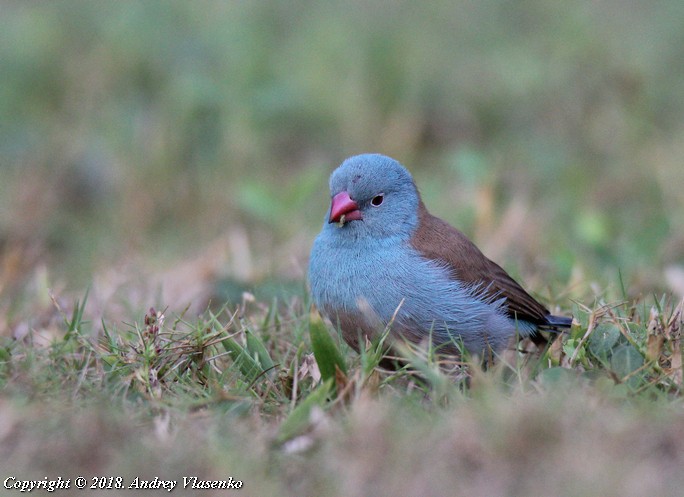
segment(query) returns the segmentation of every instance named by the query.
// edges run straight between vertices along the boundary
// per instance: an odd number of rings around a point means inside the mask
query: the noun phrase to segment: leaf
[[[557,386],[566,382],[572,381],[577,379],[577,373],[573,370],[557,366],[542,370],[539,375],[539,379],[543,384],[547,384],[551,386]]]
[[[342,355],[339,349],[332,338],[318,312],[314,310],[310,313],[309,330],[313,352],[321,374],[323,381],[334,380],[336,376],[336,368],[346,375],[347,371],[346,364]]]
[[[563,352],[566,356],[570,357],[573,364],[577,361],[583,361],[586,356],[586,350],[581,339],[573,338],[569,338],[563,345]]]
[[[618,341],[621,335],[619,328],[613,324],[609,323],[601,323],[594,330],[590,337],[588,347],[591,354],[598,358],[605,359],[610,355],[612,350]]]
[[[623,345],[616,348],[611,358],[611,368],[622,381],[644,364],[644,357],[631,345]],[[630,378],[632,381],[634,378]]]

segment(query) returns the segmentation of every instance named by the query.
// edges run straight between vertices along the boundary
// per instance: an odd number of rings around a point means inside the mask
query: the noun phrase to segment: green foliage
[[[252,384],[261,374],[273,367],[273,363],[260,342],[258,348],[255,344],[256,338],[248,339],[246,346],[240,345],[232,336],[228,336],[221,341],[224,348],[233,361],[235,365],[248,384]],[[245,336],[248,337],[253,334],[245,330]],[[263,359],[260,354],[263,348]]]
[[[590,337],[588,346],[590,354],[600,359],[606,360],[621,336],[619,327],[609,323],[600,323]]]
[[[390,372],[378,367],[389,336],[368,345],[360,355],[343,355],[330,330],[317,314],[308,315],[305,308],[285,303],[205,312],[194,322],[150,309],[140,322],[120,328],[103,320],[99,329],[86,319],[85,298],[69,314],[59,307],[55,340],[42,345],[31,335],[4,347],[0,360],[0,382],[10,410],[0,404],[0,412],[14,420],[12,410],[37,403],[58,414],[65,403],[80,412],[85,430],[102,415],[98,404],[107,405],[108,423],[119,428],[100,434],[99,441],[112,446],[124,434],[127,446],[116,450],[138,454],[143,446],[170,446],[180,462],[179,469],[168,469],[177,479],[201,453],[182,433],[184,426],[213,441],[201,448],[222,456],[203,463],[213,469],[240,468],[266,496],[284,493],[262,490],[270,483],[286,484],[289,495],[301,495],[300,485],[315,486],[331,476],[340,459],[326,452],[343,450],[347,433],[361,440],[353,443],[355,455],[370,464],[363,452],[370,447],[392,447],[385,453],[387,468],[402,465],[393,459],[416,449],[414,437],[425,436],[448,420],[473,443],[492,444],[490,457],[501,457],[505,464],[555,446],[557,433],[551,429],[540,442],[530,431],[515,442],[505,430],[510,418],[531,403],[538,406],[526,415],[541,428],[583,405],[602,406],[588,418],[604,419],[610,409],[632,409],[632,421],[658,416],[670,419],[669,411],[680,413],[682,394],[681,346],[676,331],[681,328],[681,309],[662,299],[651,306],[638,302],[577,308],[577,324],[568,334],[559,336],[545,351],[505,353],[484,369],[477,359],[438,356],[435,350],[399,347],[399,369]],[[19,442],[3,452],[20,469],[22,453],[47,474],[55,469],[36,458],[30,435],[17,434]],[[446,449],[450,459],[466,464],[470,455],[434,445],[435,451],[421,454],[427,468],[440,463]],[[97,470],[133,474],[108,455],[98,455]],[[160,440],[139,438],[137,425],[153,427]],[[159,456],[142,460],[133,455],[136,464],[149,472]],[[300,475],[297,483],[283,483],[293,472]],[[54,431],[70,424],[58,416]],[[97,451],[71,444],[69,451]],[[318,470],[297,468],[304,461]],[[33,413],[27,418],[39,423],[40,415]],[[40,428],[54,438],[53,427]],[[634,437],[644,427],[634,424]],[[602,436],[605,432],[574,436]],[[17,430],[12,420],[6,430]],[[239,457],[250,464],[234,463]],[[128,424],[131,415],[140,421]],[[546,473],[556,479],[550,467]]]
[[[313,353],[319,368],[323,381],[334,381],[339,372],[346,375],[347,371],[347,367],[344,359],[338,347],[332,338],[327,329],[320,316],[317,312],[312,312],[310,317],[309,326],[310,337]]]

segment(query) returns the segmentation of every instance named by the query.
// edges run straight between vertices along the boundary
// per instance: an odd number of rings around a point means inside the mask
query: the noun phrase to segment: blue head
[[[381,241],[388,238],[409,238],[418,222],[417,211],[419,203],[419,196],[411,174],[400,163],[386,156],[378,154],[364,154],[348,158],[330,176],[330,191],[332,200],[324,229],[333,236],[356,240],[366,238]]]

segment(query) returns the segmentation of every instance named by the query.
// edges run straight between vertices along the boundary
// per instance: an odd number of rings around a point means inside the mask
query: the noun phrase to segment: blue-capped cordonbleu
[[[348,158],[331,174],[329,186],[332,200],[321,231],[314,243],[310,257],[309,280],[313,302],[341,331],[345,341],[358,351],[360,338],[378,336],[389,324],[392,335],[417,343],[431,339],[439,351],[457,353],[459,341],[473,354],[502,351],[518,337],[536,336],[539,329],[569,328],[573,319],[553,315],[527,292],[498,265],[487,258],[464,234],[427,211],[410,173],[396,160],[380,154],[364,154]]]

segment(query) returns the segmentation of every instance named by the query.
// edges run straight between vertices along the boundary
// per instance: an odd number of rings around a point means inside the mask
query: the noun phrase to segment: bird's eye
[[[377,207],[381,205],[383,203],[384,199],[384,194],[381,193],[372,198],[371,203],[373,206]]]

